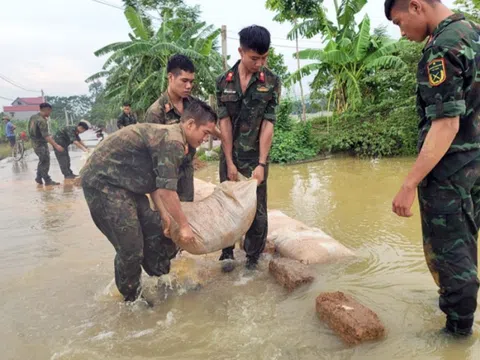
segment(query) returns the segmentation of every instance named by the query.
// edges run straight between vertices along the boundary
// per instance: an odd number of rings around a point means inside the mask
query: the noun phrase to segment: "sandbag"
[[[269,231],[268,238],[274,242],[277,252],[284,257],[299,261],[305,264],[326,263],[332,262],[344,258],[354,256],[354,253],[328,235],[318,228],[313,228],[289,217],[280,211],[276,210],[268,211]]]
[[[228,181],[216,186],[212,194],[201,200],[190,203],[181,203],[182,208],[195,236],[195,242],[188,244],[182,244],[180,240],[178,224],[171,218],[170,234],[174,242],[182,249],[192,254],[197,255],[215,252],[227,247],[232,246],[247,232],[253,222],[256,213],[257,201],[256,195],[257,187],[257,180],[245,180],[247,181],[232,182]]]

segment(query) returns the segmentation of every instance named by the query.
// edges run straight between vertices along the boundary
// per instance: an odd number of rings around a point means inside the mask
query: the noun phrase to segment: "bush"
[[[310,122],[304,123],[295,123],[290,115],[292,112],[292,102],[288,99],[281,102],[277,115],[277,120],[275,128],[275,133],[272,146],[270,153],[270,160],[274,163],[283,163],[308,159],[318,155],[318,146],[313,136],[312,129],[312,125]]]
[[[352,155],[367,157],[374,157],[412,155],[416,153],[417,131],[418,117],[416,113],[414,99],[410,98],[400,103],[395,100],[386,100],[381,103],[364,107],[361,111],[348,111],[339,116],[331,117],[331,124],[329,133],[320,133],[317,129],[324,126],[326,119],[322,118],[315,119],[314,124],[318,138],[319,150],[331,152],[346,152]]]

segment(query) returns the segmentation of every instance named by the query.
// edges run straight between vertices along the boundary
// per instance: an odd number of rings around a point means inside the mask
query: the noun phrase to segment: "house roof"
[[[39,105],[44,102],[45,102],[43,97],[28,97],[22,98],[24,97],[20,97],[16,99],[22,101],[28,105]]]
[[[24,112],[39,111],[39,106],[37,105],[23,105],[19,106],[4,106],[3,109],[4,112]]]

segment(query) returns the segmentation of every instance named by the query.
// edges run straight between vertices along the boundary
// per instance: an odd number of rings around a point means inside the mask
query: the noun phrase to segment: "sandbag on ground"
[[[253,222],[255,216],[257,201],[256,196],[257,180],[247,180],[249,181],[232,182],[228,181],[216,186],[212,194],[206,197],[202,200],[191,203],[181,203],[182,208],[195,236],[195,242],[188,244],[181,243],[179,239],[179,227],[172,218],[170,231],[172,239],[180,248],[192,254],[197,255],[214,252],[233,245],[247,232]]]
[[[325,233],[320,229],[310,227],[296,220],[289,217],[280,211],[276,210],[268,211],[269,231],[269,239],[273,241],[277,251],[281,256],[299,261],[306,264],[325,263],[332,262],[344,258],[354,256],[354,253]]]

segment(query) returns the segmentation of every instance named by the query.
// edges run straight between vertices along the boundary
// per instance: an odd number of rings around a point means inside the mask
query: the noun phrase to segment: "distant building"
[[[45,101],[44,97],[31,97],[27,98],[18,98],[12,102],[11,106],[3,106],[3,112],[7,114],[14,120],[27,120],[33,115],[39,112],[39,105]]]

